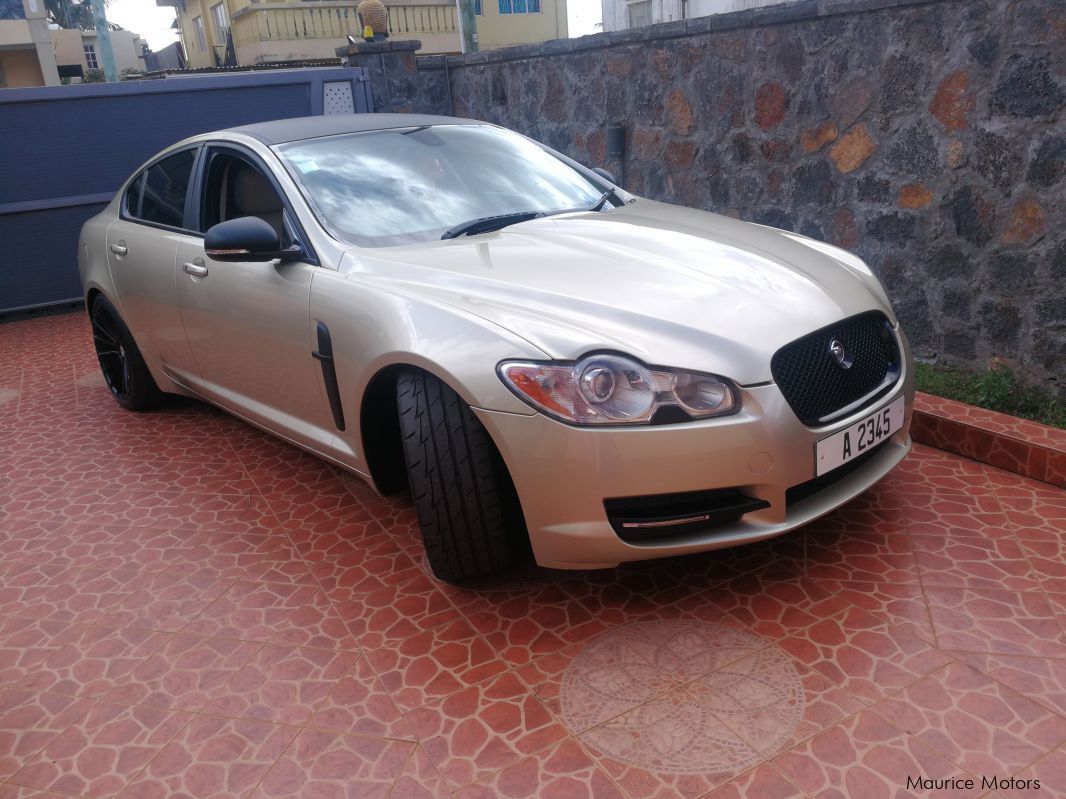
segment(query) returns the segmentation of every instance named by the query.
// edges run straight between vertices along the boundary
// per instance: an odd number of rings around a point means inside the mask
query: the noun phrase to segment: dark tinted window
[[[141,211],[139,218],[151,222],[176,227],[183,227],[185,201],[196,151],[187,150],[164,159],[148,169],[142,190]]]
[[[140,212],[140,201],[143,172],[132,182],[127,190],[125,200],[126,214],[132,217],[137,217]]]

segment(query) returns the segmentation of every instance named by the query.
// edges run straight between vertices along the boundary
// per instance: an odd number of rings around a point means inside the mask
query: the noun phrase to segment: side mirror
[[[211,260],[229,262],[264,262],[293,255],[282,251],[278,234],[270,224],[258,217],[248,216],[226,221],[213,226],[206,232],[204,245],[206,254]]]
[[[600,167],[594,167],[592,171],[609,182],[614,185],[619,185],[612,173]]]

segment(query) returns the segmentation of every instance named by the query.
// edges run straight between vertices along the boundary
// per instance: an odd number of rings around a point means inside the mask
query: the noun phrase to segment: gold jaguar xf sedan
[[[630,195],[602,170],[591,170],[525,137],[489,124],[445,117],[368,114],[281,120],[200,135],[175,144],[145,163],[80,233],[79,266],[101,368],[115,400],[132,411],[148,410],[167,392],[198,397],[357,474],[384,494],[410,487],[430,564],[440,578],[461,580],[501,569],[530,546],[538,564],[558,568],[590,568],[725,547],[781,535],[849,501],[887,473],[908,452],[913,383],[909,346],[878,280],[858,257],[804,236]]]

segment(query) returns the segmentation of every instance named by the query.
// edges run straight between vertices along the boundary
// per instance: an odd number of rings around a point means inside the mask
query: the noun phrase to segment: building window
[[[538,13],[541,11],[540,0],[498,0],[499,4],[499,14],[509,14]]]
[[[196,39],[196,43],[200,51],[206,51],[207,47],[206,39],[203,21],[201,17],[198,16],[193,19],[193,25]]]
[[[474,13],[479,16],[483,15],[482,0],[475,0],[474,7]]]
[[[638,2],[627,3],[627,7],[628,28],[645,26],[651,24],[651,5],[650,0],[642,0]]]
[[[224,5],[221,2],[211,7],[211,13],[217,38],[216,44],[225,44],[227,33],[229,29],[228,19]]]
[[[84,55],[86,63],[88,69],[98,69],[99,67],[95,49],[93,44],[86,43],[83,46]]]

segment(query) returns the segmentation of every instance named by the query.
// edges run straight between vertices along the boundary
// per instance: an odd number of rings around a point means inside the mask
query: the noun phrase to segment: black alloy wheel
[[[119,324],[108,303],[98,300],[93,306],[91,317],[94,344],[96,352],[105,381],[113,396],[121,403],[129,398],[131,381],[129,356],[121,337]]]
[[[93,302],[90,313],[94,346],[105,382],[112,395],[119,405],[128,410],[141,411],[150,409],[158,404],[163,395],[156,384],[130,332],[111,303],[99,295]]]

